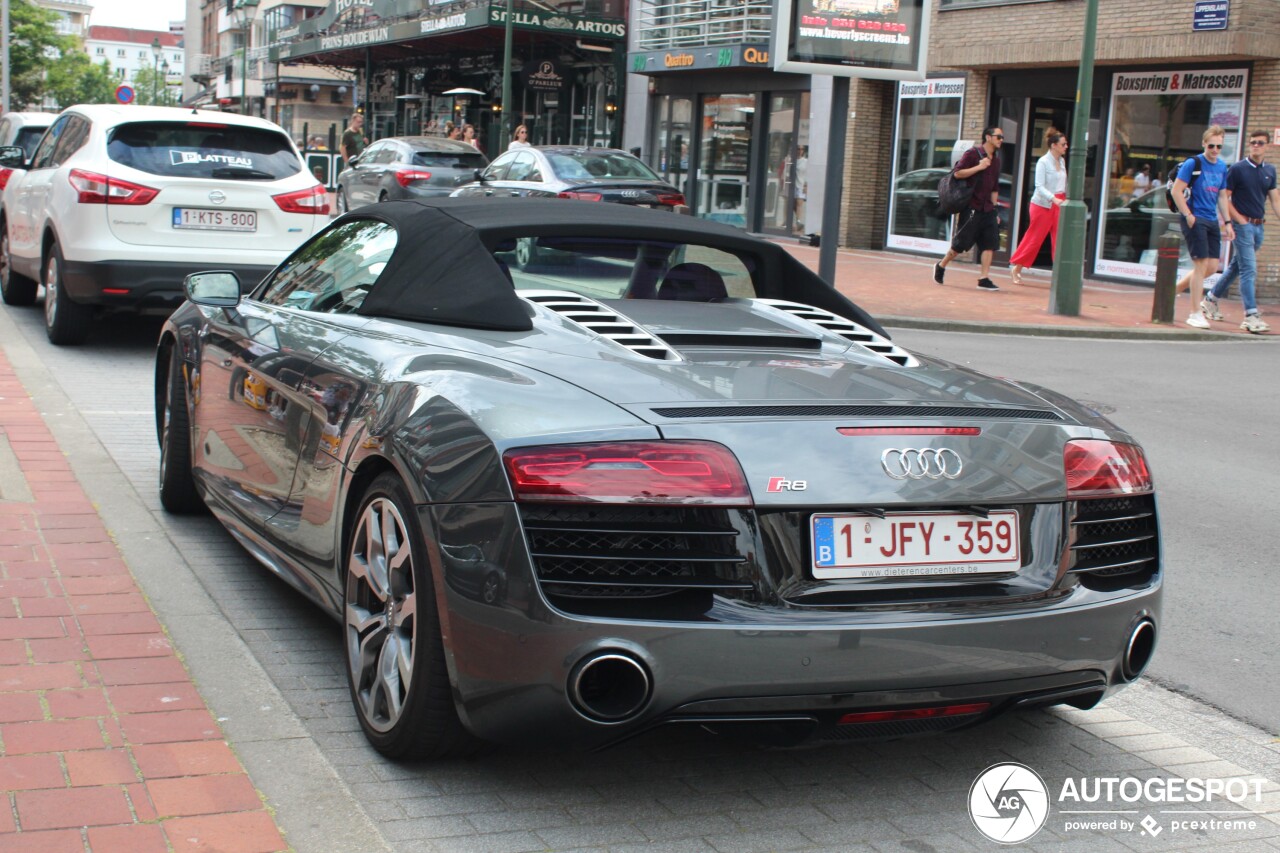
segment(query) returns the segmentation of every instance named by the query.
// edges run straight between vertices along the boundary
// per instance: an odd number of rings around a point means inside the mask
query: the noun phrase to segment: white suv
[[[81,104],[67,109],[57,117],[27,163],[14,148],[0,150],[0,163],[25,168],[11,175],[0,203],[0,291],[8,305],[33,305],[39,283],[44,285],[47,337],[56,344],[79,343],[88,333],[91,320],[100,309],[125,309],[145,313],[170,313],[183,299],[183,277],[192,272],[213,268],[234,270],[248,290],[297,246],[327,223],[329,209],[326,191],[306,169],[291,139],[275,124],[251,117],[177,108]]]

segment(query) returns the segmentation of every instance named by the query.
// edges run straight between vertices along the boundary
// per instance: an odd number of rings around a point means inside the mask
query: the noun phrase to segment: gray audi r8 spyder
[[[461,754],[482,741],[600,748],[669,723],[824,740],[894,737],[959,728],[1018,707],[1064,703],[1086,708],[1140,675],[1154,651],[1163,571],[1152,477],[1136,439],[1092,409],[1042,388],[994,378],[895,346],[878,323],[776,245],[723,225],[657,212],[573,201],[445,199],[386,203],[345,214],[295,252],[245,298],[231,272],[191,275],[187,301],[166,323],[159,339],[155,381],[162,504],[173,513],[209,509],[254,556],[341,622],[353,705],[370,742],[386,756],[422,758]],[[519,240],[556,253],[562,262],[546,268],[512,269]]]

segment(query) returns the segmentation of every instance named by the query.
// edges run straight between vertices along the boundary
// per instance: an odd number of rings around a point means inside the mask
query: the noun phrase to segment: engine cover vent
[[[550,290],[522,290],[518,294],[528,301],[559,314],[563,318],[636,354],[646,358],[663,361],[682,361],[681,356],[668,345],[625,316],[590,298],[569,292]]]
[[[757,304],[766,305],[812,324],[841,337],[871,354],[902,367],[919,367],[919,362],[912,354],[896,345],[886,338],[848,319],[812,306],[783,300],[761,298],[753,300]]]

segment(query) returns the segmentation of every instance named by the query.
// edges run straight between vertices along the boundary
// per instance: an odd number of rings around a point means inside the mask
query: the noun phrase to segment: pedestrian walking
[[[1218,270],[1222,239],[1234,240],[1233,226],[1228,214],[1226,196],[1221,191],[1224,186],[1227,172],[1226,164],[1220,160],[1225,134],[1220,126],[1212,125],[1202,135],[1203,153],[1187,160],[1180,167],[1171,188],[1172,197],[1182,217],[1181,229],[1193,264],[1190,274],[1184,278],[1191,300],[1191,312],[1184,323],[1195,328],[1207,329],[1210,325],[1203,313],[1203,281]]]
[[[1263,244],[1266,201],[1270,201],[1272,210],[1280,217],[1280,191],[1277,187],[1277,172],[1274,166],[1264,161],[1264,152],[1270,138],[1268,131],[1256,130],[1249,134],[1248,156],[1228,168],[1224,190],[1229,220],[1234,225],[1233,260],[1201,304],[1202,314],[1207,320],[1224,321],[1219,308],[1219,300],[1228,293],[1230,287],[1238,277],[1245,316],[1240,328],[1253,334],[1262,334],[1271,330],[1260,314],[1256,299],[1257,252]]]
[[[1037,161],[1034,190],[1030,200],[1030,222],[1011,260],[1011,276],[1014,284],[1023,284],[1021,274],[1024,267],[1032,266],[1047,234],[1051,240],[1051,258],[1056,259],[1056,243],[1061,205],[1066,201],[1067,174],[1065,163],[1068,141],[1062,132],[1050,126],[1045,135],[1046,153]]]
[[[356,112],[352,117],[348,128],[341,137],[340,150],[344,162],[349,164],[363,151],[367,143],[367,138],[363,135],[362,130],[364,123],[364,115]]]
[[[526,125],[520,124],[514,130],[513,137],[508,146],[508,150],[526,147],[530,147],[529,139],[529,132]]]
[[[998,152],[1004,140],[1003,130],[993,126],[983,129],[981,144],[965,151],[954,169],[954,176],[962,181],[976,176],[974,191],[968,207],[962,212],[948,252],[934,267],[934,281],[943,285],[946,266],[960,254],[977,246],[980,253],[981,274],[977,284],[979,290],[998,291],[999,287],[988,277],[993,252],[999,247],[999,222],[997,210],[1000,161]]]

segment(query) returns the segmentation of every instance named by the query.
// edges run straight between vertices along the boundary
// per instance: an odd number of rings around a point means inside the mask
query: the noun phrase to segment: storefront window
[[[1117,73],[1113,80],[1106,186],[1095,273],[1140,281],[1154,281],[1158,238],[1167,232],[1180,233],[1178,218],[1165,204],[1163,186],[1175,177],[1177,169],[1185,160],[1203,151],[1202,134],[1209,125],[1220,125],[1225,131],[1222,159],[1231,164],[1238,159],[1248,73],[1245,68]],[[1191,264],[1184,250],[1180,265],[1187,267]]]
[[[687,173],[689,168],[693,104],[690,98],[684,97],[662,96],[656,100],[657,118],[655,125],[655,141],[652,148],[656,153],[655,170],[666,180],[688,196]]]
[[[703,97],[702,138],[697,177],[698,183],[696,216],[745,227],[748,196],[747,171],[756,103],[756,96],[747,94],[709,95]]]
[[[809,233],[806,221],[808,189],[809,137],[809,92],[777,94],[768,97],[769,109],[766,148],[766,178],[763,225],[766,230],[794,234]]]
[[[964,78],[941,78],[918,82],[899,82],[898,109],[895,139],[894,186],[890,214],[890,232],[887,243],[892,248],[941,254],[946,251],[950,237],[950,221],[935,217],[938,181],[952,165],[952,152],[961,135],[961,121],[965,83]]]

